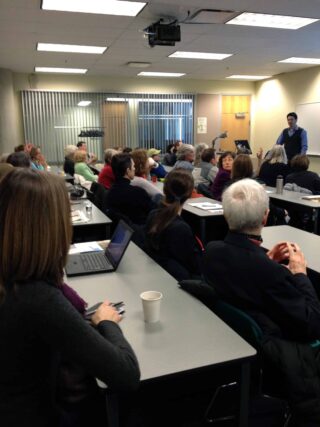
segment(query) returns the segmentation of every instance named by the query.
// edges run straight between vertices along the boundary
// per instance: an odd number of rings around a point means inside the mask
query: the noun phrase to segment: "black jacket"
[[[107,208],[116,213],[119,213],[127,217],[135,224],[145,224],[149,212],[153,209],[154,205],[151,199],[145,190],[136,186],[130,185],[130,179],[122,178],[115,181],[108,193],[106,201]]]
[[[276,180],[278,175],[281,175],[285,180],[285,178],[290,171],[290,170],[289,166],[283,163],[274,163],[272,164],[268,162],[264,162],[261,166],[258,177],[260,181],[261,180],[268,186],[275,187],[276,185]]]
[[[255,319],[265,333],[300,342],[309,342],[320,337],[320,304],[312,284],[306,275],[301,273],[293,275],[286,267],[269,259],[263,249],[243,235],[237,233],[229,232],[224,241],[212,242],[208,244],[204,258],[204,277],[209,284],[213,285],[218,295],[227,302],[247,312]]]

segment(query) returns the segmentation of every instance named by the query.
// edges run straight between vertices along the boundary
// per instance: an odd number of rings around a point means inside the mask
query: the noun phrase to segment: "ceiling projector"
[[[175,42],[181,42],[181,35],[180,26],[173,23],[167,24],[163,24],[160,21],[150,25],[145,31],[148,36],[148,41],[150,46],[153,47],[157,45],[164,46],[175,46]]]

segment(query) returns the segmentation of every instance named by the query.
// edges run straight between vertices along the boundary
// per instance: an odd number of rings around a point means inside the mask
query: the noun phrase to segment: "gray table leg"
[[[314,234],[319,234],[319,211],[318,209],[314,209],[313,215],[314,219]]]
[[[250,362],[243,362],[241,368],[241,373],[240,396],[240,404],[239,423],[239,427],[248,427],[248,415],[249,403],[250,381]]]
[[[204,246],[206,243],[206,222],[205,218],[201,218],[200,221],[200,238]]]

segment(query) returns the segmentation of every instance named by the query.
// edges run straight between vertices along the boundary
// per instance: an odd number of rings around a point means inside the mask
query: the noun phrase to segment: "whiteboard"
[[[298,116],[298,125],[307,131],[308,141],[308,155],[315,155],[320,156],[320,101],[315,103],[301,104],[297,105],[296,112]]]

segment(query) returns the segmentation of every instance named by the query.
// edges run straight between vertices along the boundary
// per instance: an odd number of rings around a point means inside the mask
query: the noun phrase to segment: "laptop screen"
[[[249,144],[248,140],[236,140],[234,141],[238,152],[238,154],[252,154],[251,148]]]
[[[117,268],[126,249],[132,237],[133,231],[124,221],[120,220],[112,236],[112,238],[107,248],[105,253],[107,257],[114,267]]]

